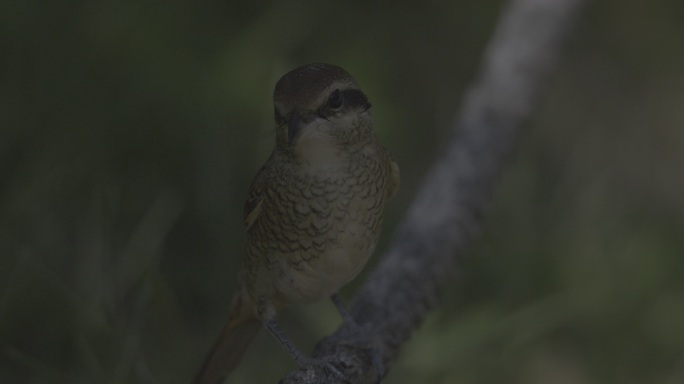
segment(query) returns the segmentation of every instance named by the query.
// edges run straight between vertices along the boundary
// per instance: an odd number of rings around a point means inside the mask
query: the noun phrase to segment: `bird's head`
[[[301,66],[287,73],[277,82],[274,93],[275,118],[277,127],[276,146],[294,153],[305,153],[309,151],[319,151],[324,147],[335,146],[339,148],[349,147],[372,136],[372,121],[368,111],[371,105],[350,74],[340,67],[328,64],[317,63]]]

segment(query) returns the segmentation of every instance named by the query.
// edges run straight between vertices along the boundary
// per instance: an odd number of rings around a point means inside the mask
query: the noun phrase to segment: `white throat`
[[[338,168],[344,164],[346,160],[344,155],[338,146],[334,142],[335,138],[326,133],[313,129],[308,129],[297,139],[295,152],[298,159],[305,163],[311,171],[324,171],[328,169]]]

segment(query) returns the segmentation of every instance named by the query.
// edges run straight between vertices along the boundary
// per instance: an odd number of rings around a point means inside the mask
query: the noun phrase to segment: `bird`
[[[260,328],[267,328],[301,368],[311,365],[314,359],[300,352],[279,327],[276,312],[291,305],[308,304],[330,297],[346,322],[355,322],[338,297],[338,291],[361,271],[373,253],[380,235],[386,203],[396,194],[400,183],[399,167],[388,150],[381,144],[374,130],[370,111],[371,105],[355,79],[343,68],[332,64],[314,63],[298,67],[283,75],[276,84],[273,95],[275,115],[275,146],[270,156],[254,177],[244,209],[244,223],[246,230],[246,242],[244,262],[238,279],[238,288],[232,299],[228,321],[192,384],[221,384],[233,369]]]

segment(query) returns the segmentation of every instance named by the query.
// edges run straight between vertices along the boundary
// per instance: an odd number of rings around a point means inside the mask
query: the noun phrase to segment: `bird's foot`
[[[335,377],[339,381],[344,383],[348,383],[349,381],[344,373],[330,361],[326,361],[325,359],[311,357],[306,355],[299,355],[296,360],[297,364],[302,369],[307,369],[313,367],[321,367]]]
[[[370,331],[359,324],[346,308],[338,293],[335,293],[330,297],[348,328],[348,333],[345,334],[350,338],[346,344],[366,350],[375,370],[376,383],[379,383],[384,376],[385,371],[385,367],[381,356],[377,349],[372,344],[372,335]]]
[[[367,357],[371,362],[375,371],[376,383],[379,383],[384,378],[385,370],[385,366],[382,357],[377,348],[373,345],[372,340],[373,340],[369,331],[355,322],[348,322],[347,324],[349,329],[346,334],[346,341],[344,344],[363,350],[367,355]]]

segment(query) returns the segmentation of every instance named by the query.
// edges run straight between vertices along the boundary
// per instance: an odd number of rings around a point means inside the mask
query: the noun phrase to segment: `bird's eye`
[[[336,89],[330,96],[328,101],[328,105],[331,109],[336,110],[342,107],[343,103],[343,96],[342,92],[338,89]]]

